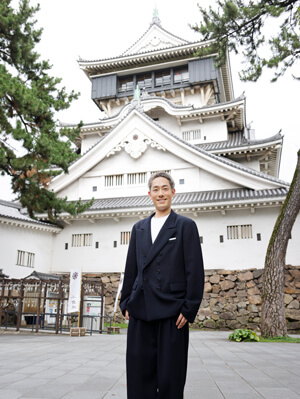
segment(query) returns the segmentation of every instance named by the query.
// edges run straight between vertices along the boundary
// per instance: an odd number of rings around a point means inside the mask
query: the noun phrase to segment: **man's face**
[[[175,189],[172,190],[169,182],[167,178],[161,177],[156,177],[152,182],[151,189],[152,190],[147,193],[153,202],[157,212],[166,212],[170,210],[171,210],[171,206],[172,198],[174,197],[175,193]]]

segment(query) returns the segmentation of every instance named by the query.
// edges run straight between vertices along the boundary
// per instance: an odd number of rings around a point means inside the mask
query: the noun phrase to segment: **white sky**
[[[191,41],[198,41],[201,37],[189,28],[188,24],[193,24],[199,21],[200,17],[196,0],[160,0],[144,2],[140,0],[113,0],[109,1],[97,0],[39,0],[41,10],[36,14],[37,26],[44,28],[42,39],[37,49],[43,59],[48,59],[53,66],[51,75],[63,78],[62,84],[70,91],[74,90],[81,93],[79,100],[73,102],[70,109],[57,114],[57,118],[62,122],[76,123],[82,120],[86,122],[92,122],[101,117],[101,113],[91,99],[91,83],[79,67],[77,61],[79,57],[89,60],[95,60],[119,55],[139,39],[149,27],[156,4],[162,25],[165,29],[178,36]],[[291,181],[296,163],[297,151],[300,147],[300,138],[297,115],[300,111],[299,102],[299,94],[300,83],[292,78],[289,72],[276,83],[270,83],[272,72],[266,71],[257,83],[244,83],[239,80],[238,72],[241,67],[241,58],[231,53],[231,63],[235,98],[245,92],[246,98],[246,119],[255,130],[257,139],[268,137],[277,133],[281,129],[284,136],[284,142],[280,178],[286,181]],[[8,200],[12,199],[7,179],[1,178],[0,198]],[[215,1],[201,0],[198,3],[206,7]],[[37,0],[31,0],[31,4],[37,4]],[[266,27],[272,31],[272,26]]]

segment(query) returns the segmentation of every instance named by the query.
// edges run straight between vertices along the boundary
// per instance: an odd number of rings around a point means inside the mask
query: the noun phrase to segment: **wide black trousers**
[[[183,399],[183,394],[186,377],[189,336],[188,322],[183,328],[179,329],[176,326],[177,317],[165,319],[149,322],[136,319],[130,315],[127,339],[127,351],[126,355],[127,377],[127,394],[128,399]]]

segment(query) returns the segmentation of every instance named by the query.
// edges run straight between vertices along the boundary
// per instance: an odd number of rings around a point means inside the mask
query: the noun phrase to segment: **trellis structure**
[[[90,332],[95,331],[101,333],[105,330],[103,328],[104,314],[104,285],[100,278],[92,277],[82,276],[81,288],[80,309],[80,313],[68,313],[67,309],[69,293],[69,275],[57,275],[34,272],[31,275],[23,279],[9,279],[4,277],[0,277],[0,327],[15,327],[17,332],[22,328],[30,328],[37,333],[40,329],[49,330],[54,330],[56,334],[63,331],[68,331],[71,327],[76,326],[82,327],[88,317],[92,320]],[[84,304],[87,294],[99,303],[99,323],[99,329],[95,330],[92,323],[95,316],[84,315]]]

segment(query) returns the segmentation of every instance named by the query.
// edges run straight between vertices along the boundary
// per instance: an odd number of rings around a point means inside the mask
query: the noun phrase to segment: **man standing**
[[[151,176],[148,183],[149,187],[148,194],[155,206],[155,213],[146,219],[140,221],[133,226],[126,262],[124,281],[120,303],[120,307],[129,323],[128,329],[126,362],[127,370],[127,391],[128,399],[182,399],[186,377],[189,335],[188,322],[193,322],[202,299],[204,284],[204,276],[202,256],[198,231],[194,221],[186,217],[178,215],[171,210],[171,203],[175,193],[174,182],[171,176],[164,172],[158,172]]]

